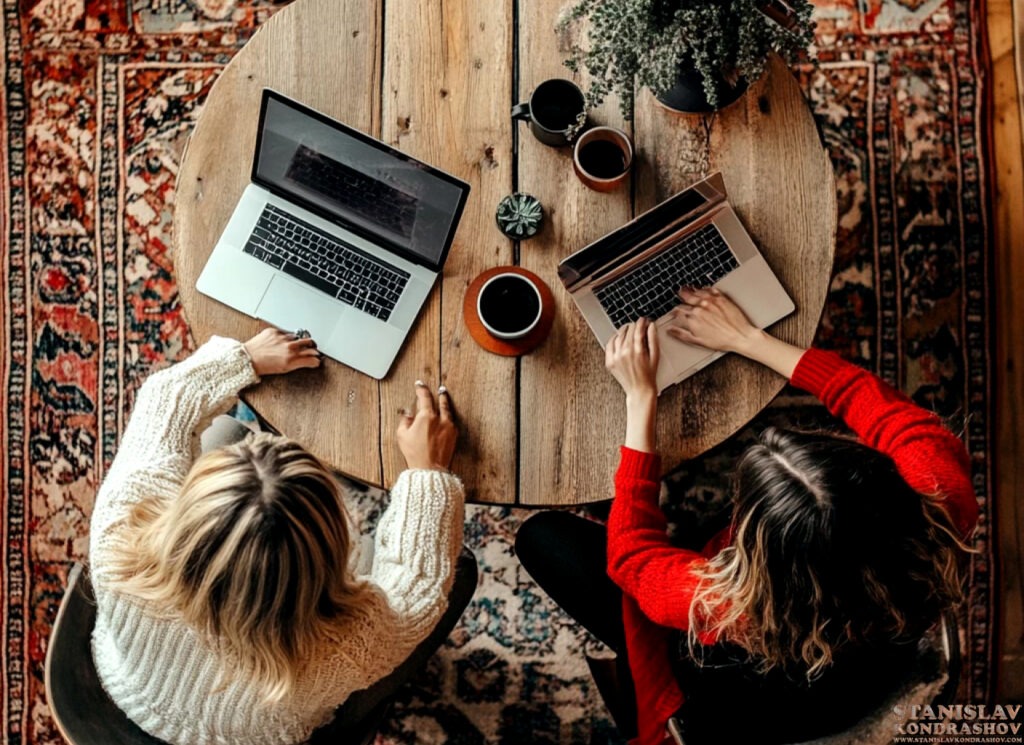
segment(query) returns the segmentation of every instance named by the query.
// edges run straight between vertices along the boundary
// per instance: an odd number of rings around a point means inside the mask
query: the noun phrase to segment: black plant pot
[[[723,79],[718,79],[718,99],[717,106],[712,106],[708,100],[704,88],[704,77],[688,58],[680,63],[680,69],[676,84],[667,90],[656,95],[656,100],[669,109],[685,113],[705,113],[722,109],[740,98],[748,87],[746,80],[741,78],[736,85],[731,85]]]

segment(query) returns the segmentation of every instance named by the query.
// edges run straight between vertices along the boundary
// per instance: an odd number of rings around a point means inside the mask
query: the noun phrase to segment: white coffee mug
[[[503,272],[492,277],[484,283],[477,297],[477,316],[487,331],[493,336],[500,339],[512,340],[524,337],[534,330],[540,321],[543,308],[542,296],[539,289],[533,281],[522,275],[511,272]]]

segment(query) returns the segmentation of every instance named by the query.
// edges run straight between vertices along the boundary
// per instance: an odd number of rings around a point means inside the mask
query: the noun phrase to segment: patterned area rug
[[[591,681],[583,656],[584,651],[607,655],[602,645],[584,632],[553,604],[522,568],[511,552],[515,534],[529,512],[519,508],[467,506],[465,542],[476,555],[481,577],[476,594],[444,648],[431,659],[426,670],[401,692],[375,745],[431,744],[480,745],[490,743],[555,745],[559,743],[588,743],[599,745],[622,743]],[[362,533],[370,532],[387,500],[386,494],[376,488],[360,489],[351,484],[347,494]]]
[[[254,29],[284,3],[270,0],[3,0],[3,95],[0,101],[0,278],[7,290],[0,312],[0,357],[2,545],[2,742],[58,743],[43,692],[42,666],[49,632],[70,562],[85,557],[88,518],[100,475],[113,457],[136,386],[149,372],[188,355],[193,346],[176,298],[169,254],[174,179],[182,148],[213,80]],[[974,479],[982,510],[965,621],[964,700],[980,702],[991,698],[994,610],[990,486],[990,397],[987,229],[984,177],[979,7],[967,0],[820,0],[817,15],[820,66],[800,71],[838,173],[840,224],[836,272],[818,342],[882,374],[962,430],[974,461]],[[512,555],[511,539],[525,512],[507,509],[472,508],[466,534],[483,568],[479,593],[448,645],[399,703],[379,743],[599,743],[619,741],[582,667],[581,649],[589,643],[525,576]],[[671,479],[666,495],[682,534],[708,527],[727,501],[724,484],[737,449],[768,421],[822,425],[822,410],[806,397],[788,391],[751,429]],[[357,496],[370,516],[379,504],[371,494]]]

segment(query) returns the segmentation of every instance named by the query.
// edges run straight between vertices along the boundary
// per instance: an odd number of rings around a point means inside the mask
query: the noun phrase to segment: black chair
[[[53,718],[61,735],[72,745],[109,745],[114,742],[123,745],[165,745],[162,741],[146,733],[127,717],[108,696],[100,683],[93,660],[90,641],[96,618],[96,604],[91,584],[81,564],[75,563],[69,574],[67,588],[51,632],[45,662],[45,690]]]
[[[871,728],[891,726],[886,717],[892,712],[895,705],[900,703],[915,690],[924,692],[927,698],[913,703],[929,703],[933,705],[952,705],[959,686],[962,664],[958,624],[954,613],[947,610],[933,629],[929,631],[921,641],[914,667],[905,679],[895,684],[890,681],[879,681],[892,686],[888,696],[877,708],[847,730],[817,739],[793,745],[842,745],[846,743],[869,741]],[[621,733],[626,737],[635,734],[634,714],[625,697],[633,695],[631,682],[623,679],[623,668],[613,659],[597,659],[588,657],[587,661],[599,692]],[[683,734],[684,726],[678,718],[672,717],[668,723],[669,733],[677,745],[694,745],[687,742]],[[938,689],[934,690],[939,681],[943,681]]]
[[[45,689],[53,718],[61,735],[72,745],[167,745],[140,728],[109,698],[100,683],[91,652],[91,636],[96,620],[96,603],[91,583],[81,564],[75,563],[69,574],[67,588],[51,632],[45,663]],[[374,740],[376,733],[388,711],[390,702],[384,702],[368,714],[340,730],[333,732],[334,741],[348,745],[367,745]]]

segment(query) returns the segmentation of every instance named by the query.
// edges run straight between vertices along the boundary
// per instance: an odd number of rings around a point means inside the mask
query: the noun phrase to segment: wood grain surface
[[[613,100],[591,114],[591,123],[617,126],[635,134],[637,157],[632,182],[607,195],[589,190],[573,174],[570,149],[542,146],[522,124],[514,135],[509,109],[547,78],[572,76],[562,63],[572,39],[553,31],[562,0],[519,2],[517,17],[511,0],[371,3],[298,0],[272,18],[226,69],[209,96],[179,173],[175,263],[184,309],[198,342],[215,333],[246,339],[261,325],[196,293],[194,283],[249,178],[260,90],[267,84],[471,183],[472,191],[445,270],[388,377],[380,383],[328,360],[321,371],[267,380],[246,397],[273,426],[298,439],[338,469],[373,483],[390,483],[404,465],[392,441],[400,409],[412,405],[414,379],[450,388],[463,432],[454,466],[474,500],[530,504],[570,504],[608,498],[624,423],[623,393],[604,369],[602,349],[556,278],[559,260],[716,168],[723,170],[736,209],[797,303],[798,312],[777,327],[784,339],[809,344],[822,309],[834,250],[836,206],[831,168],[798,85],[781,63],[773,63],[770,75],[735,106],[713,116],[683,116],[662,110],[646,92],[638,96],[635,133],[623,121]],[[783,385],[770,372],[727,358],[662,396],[659,431],[667,468],[720,442],[760,410]],[[462,301],[471,281],[485,269],[514,262],[534,272],[555,291],[556,316],[550,337],[530,354],[517,359],[491,355],[474,344],[462,319]],[[501,198],[515,189],[538,196],[546,210],[545,226],[537,237],[515,245],[496,228],[493,212]]]
[[[439,289],[435,290],[391,373],[381,384],[382,417],[386,444],[397,422],[397,408],[410,403],[416,377],[435,387],[442,382],[450,389],[462,434],[452,470],[462,477],[472,498],[483,501],[514,502],[515,467],[515,359],[492,356],[472,343],[461,317],[463,296],[474,276],[493,266],[512,263],[512,244],[496,227],[494,213],[497,203],[511,190],[512,174],[509,107],[512,72],[512,1],[449,0],[443,4],[404,0],[389,1],[386,5],[384,64],[383,138],[397,147],[470,182],[472,189]],[[389,484],[404,465],[395,448],[384,444],[384,477]]]
[[[796,311],[770,329],[781,338],[797,345],[810,346],[821,315],[834,256],[837,215],[833,170],[797,81],[778,58],[772,59],[765,76],[736,102],[718,113],[704,115],[681,115],[665,109],[646,91],[638,96],[635,120],[638,160],[636,210],[642,212],[713,171],[722,171],[731,204],[796,305]],[[786,380],[737,355],[728,355],[666,392],[659,398],[658,443],[667,469],[716,445],[742,427],[780,391]]]
[[[548,342],[521,361],[520,502],[527,504],[586,502],[610,498],[611,478],[617,464],[619,446],[623,432],[624,401],[621,389],[603,367],[603,350],[557,277],[557,265],[563,258],[632,219],[631,182],[608,194],[586,188],[573,172],[571,147],[553,148],[536,141],[525,124],[519,124],[518,189],[539,198],[546,211],[545,226],[537,236],[520,244],[520,264],[541,276],[553,289],[558,312]],[[550,78],[568,78],[585,88],[587,77],[570,73],[563,63],[575,38],[570,32],[558,34],[553,30],[563,0],[535,0],[519,5],[519,101],[527,101],[536,85]],[[602,124],[627,129],[614,98],[589,113],[589,125]]]
[[[995,258],[996,323],[995,396],[995,489],[998,543],[1000,559],[999,597],[1000,609],[999,660],[996,701],[1024,702],[1024,511],[1020,502],[1024,491],[1024,336],[1019,327],[1024,314],[1024,201],[1024,0],[990,0],[987,6],[992,92],[992,135],[991,152],[995,190],[993,206],[993,247]]]
[[[182,304],[197,344],[216,334],[246,340],[266,325],[199,294],[194,285],[250,178],[262,89],[268,86],[370,134],[379,135],[381,7],[379,2],[336,2],[332,0],[302,0],[272,17],[226,68],[213,87],[187,147],[177,181],[175,220],[175,269]],[[332,361],[316,370],[271,377],[244,393],[244,398],[276,429],[300,441],[320,457],[348,474],[375,483],[382,483],[380,405],[377,381]]]

